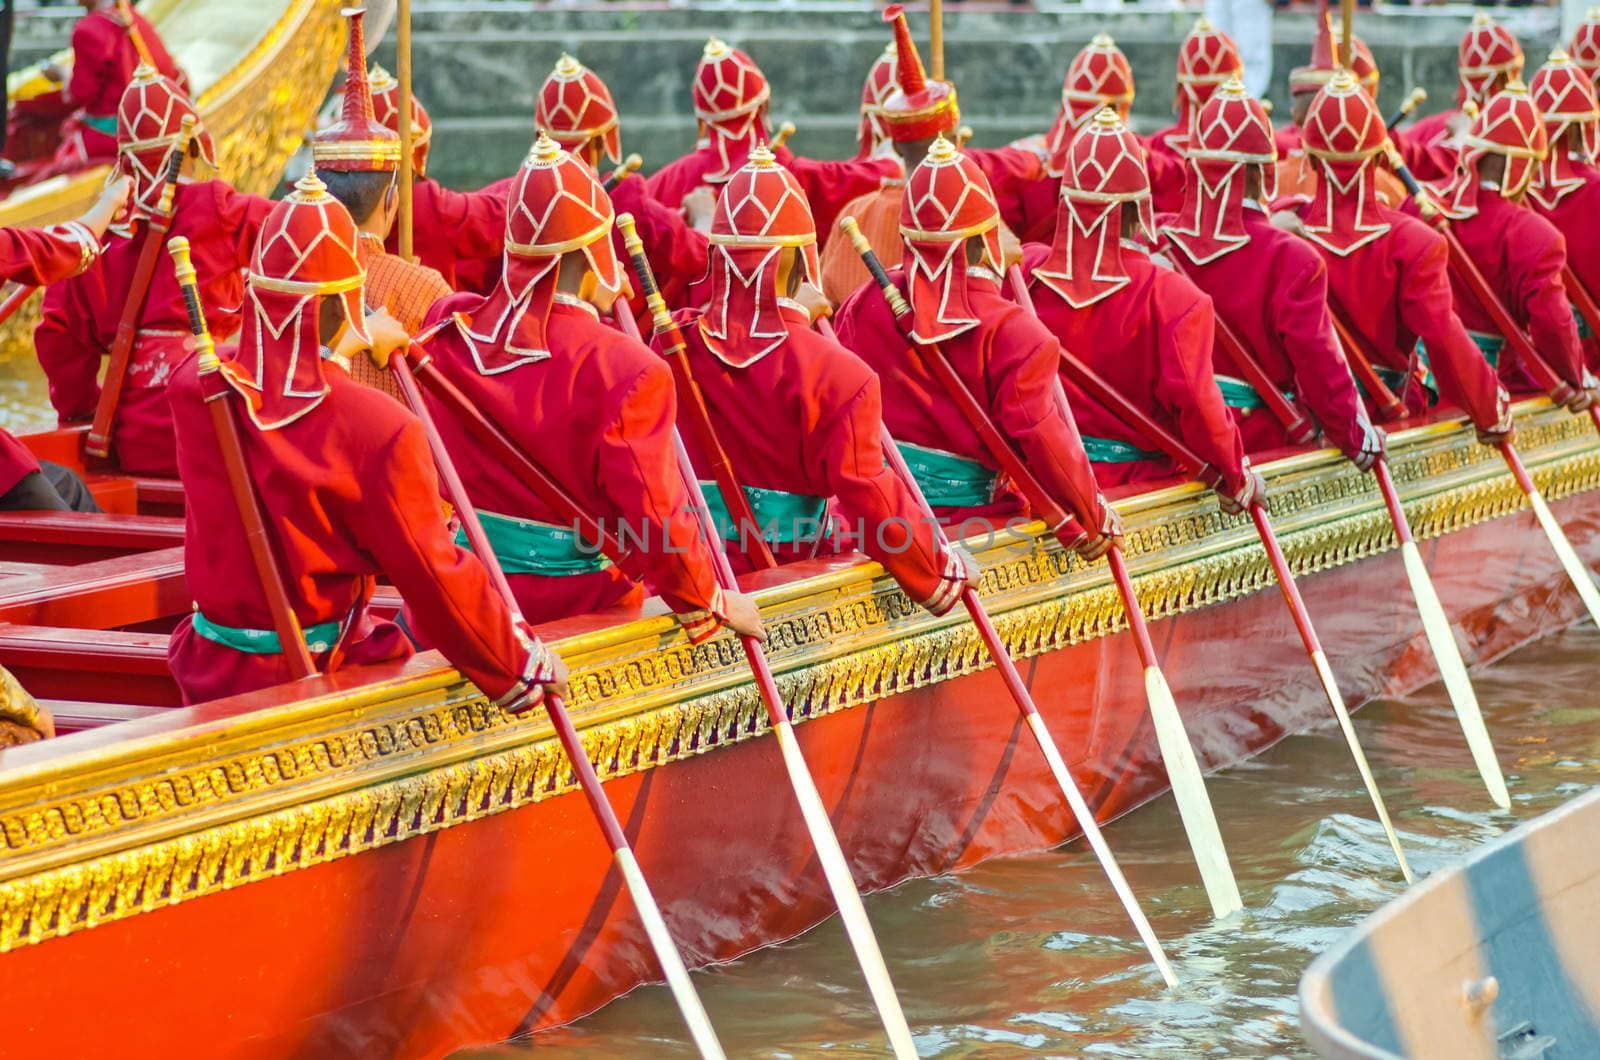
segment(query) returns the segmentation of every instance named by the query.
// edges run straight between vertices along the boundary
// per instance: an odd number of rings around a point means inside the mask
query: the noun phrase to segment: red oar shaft
[[[40,289],[34,286],[18,285],[0,303],[0,325],[7,320],[31,297]]]
[[[1383,420],[1401,419],[1407,413],[1403,401],[1387,384],[1378,373],[1374,359],[1364,340],[1349,322],[1341,307],[1334,301],[1330,290],[1328,306],[1334,329],[1353,374],[1364,390],[1377,416]]]

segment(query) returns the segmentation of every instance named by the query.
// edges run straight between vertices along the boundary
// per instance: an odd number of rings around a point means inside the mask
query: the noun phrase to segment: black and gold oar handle
[[[1387,130],[1392,131],[1422,103],[1427,99],[1427,91],[1420,86],[1413,89],[1386,123]]]
[[[1439,210],[1406,164],[1398,149],[1392,141],[1386,141],[1384,149],[1391,166],[1405,187],[1409,196],[1417,203],[1419,210],[1424,218],[1432,218]]]
[[[861,258],[896,318],[902,318],[910,315],[911,309],[893,282],[853,216],[845,216],[838,222],[838,227],[847,237]]]
[[[645,299],[655,333],[669,347],[663,351],[668,356],[683,346],[683,340],[672,320],[671,314],[661,294],[641,241],[637,233],[634,218],[630,213],[623,213],[616,218],[617,227],[622,233],[625,248],[639,282],[642,294]]]
[[[196,134],[197,120],[194,115],[187,115],[182,119],[179,135],[168,161],[157,212],[161,217],[169,217],[172,213],[174,198],[178,184],[181,168]]]
[[[198,371],[202,374],[208,374],[221,368],[203,313],[196,284],[196,272],[191,259],[190,244],[186,237],[178,236],[169,240],[168,251],[174,262],[175,273],[183,298],[195,344]]]
[[[796,125],[792,122],[786,121],[781,125],[776,134],[769,143],[769,149],[775,153],[796,131]]]
[[[642,156],[636,152],[627,156],[621,164],[604,180],[603,187],[607,192],[614,190],[623,180],[640,169],[643,163]]]

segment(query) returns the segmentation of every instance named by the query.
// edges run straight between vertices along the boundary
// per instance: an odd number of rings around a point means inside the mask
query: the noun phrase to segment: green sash
[[[931,506],[935,508],[972,508],[992,503],[995,494],[996,473],[978,462],[948,452],[901,441],[896,444],[907,466]]]
[[[197,609],[193,614],[192,626],[195,632],[207,640],[244,653],[263,655],[283,653],[282,643],[276,631],[230,627],[211,621]],[[303,633],[312,654],[320,654],[331,650],[337,641],[340,633],[340,622],[331,621],[303,629]]]
[[[1414,348],[1415,355],[1422,370],[1420,382],[1427,394],[1427,403],[1431,408],[1439,403],[1439,392],[1436,379],[1432,371],[1428,353],[1422,340],[1418,339]],[[1374,363],[1372,367],[1376,375],[1403,401],[1412,378],[1405,371]],[[1358,379],[1357,386],[1363,395],[1370,397]]]
[[[81,114],[78,119],[85,125],[106,136],[116,137],[118,117],[114,114],[106,116],[99,115]]]
[[[1491,366],[1497,367],[1501,352],[1506,344],[1502,336],[1483,333],[1468,330],[1468,335],[1479,348]]]
[[[1164,454],[1143,449],[1123,441],[1095,436],[1082,433],[1081,438],[1088,459],[1094,463],[1127,463],[1162,459]]]
[[[1573,313],[1578,335],[1582,339],[1588,339],[1594,334],[1589,327],[1587,321],[1582,314],[1578,311],[1576,306],[1572,306]]]
[[[585,550],[574,530],[481,510],[476,510],[493,552],[507,574],[531,574],[556,577],[594,573],[610,567],[610,560],[591,548]],[[471,549],[464,530],[458,528],[455,539],[457,545]]]
[[[803,538],[802,525],[809,525],[812,534],[822,534],[826,502],[824,498],[746,486],[744,490],[759,528],[768,544],[793,544]],[[700,484],[705,496],[708,509],[722,539],[728,542],[739,542],[740,535],[717,484],[702,480]]]

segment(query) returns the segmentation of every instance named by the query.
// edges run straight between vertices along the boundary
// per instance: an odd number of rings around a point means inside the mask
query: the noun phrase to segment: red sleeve
[[[95,322],[111,312],[104,268],[96,267],[81,276],[47,287],[43,295],[41,319],[34,332],[35,352],[47,379],[51,403],[62,423],[92,420],[100,394],[98,378],[102,357],[110,351],[101,344]]]
[[[19,440],[4,429],[0,429],[0,495],[6,493],[28,474],[39,470],[38,461],[33,455]]]
[[[1584,373],[1581,347],[1572,308],[1566,295],[1561,273],[1566,261],[1565,239],[1558,230],[1546,222],[1541,225],[1546,231],[1535,238],[1507,239],[1507,252],[1517,268],[1516,293],[1523,316],[1527,320],[1533,345],[1559,377],[1575,387],[1582,389]]]
[[[598,481],[613,509],[629,520],[643,520],[628,536],[629,574],[646,582],[677,613],[692,641],[704,639],[715,633],[726,610],[711,553],[702,536],[677,460],[673,434],[676,422],[676,400],[671,370],[658,358],[642,371],[624,398],[598,454]]]
[[[120,35],[123,31],[108,19],[91,14],[79,20],[71,35],[71,47],[73,54],[73,66],[70,78],[63,94],[66,100],[75,105],[100,98],[107,90],[116,73],[115,62],[116,41],[112,37],[113,32]]]
[[[897,158],[885,158],[860,161],[821,161],[795,156],[780,148],[779,161],[791,170],[807,196],[815,220],[819,241],[825,245],[831,235],[842,208],[857,197],[877,189],[885,178],[899,177],[902,166]]]
[[[231,187],[226,181],[219,180],[214,182],[217,190],[216,201],[217,214],[221,230],[228,233],[235,261],[241,269],[248,267],[254,250],[262,223],[275,205],[272,200],[259,196],[240,192]]]
[[[706,274],[709,257],[709,242],[707,236],[689,226],[679,210],[671,209],[649,194],[645,181],[636,177],[628,177],[610,193],[617,213],[631,213],[662,294],[670,308],[684,307],[689,286]]]
[[[645,190],[668,210],[681,211],[683,199],[699,184],[699,175],[702,170],[699,160],[700,151],[670,162],[645,180]]]
[[[1399,268],[1404,278],[1398,308],[1404,327],[1422,340],[1443,401],[1463,409],[1479,428],[1490,429],[1500,424],[1509,409],[1509,398],[1495,373],[1454,312],[1448,270],[1448,248],[1443,236],[1426,230],[1427,242]]]
[[[493,187],[471,192],[459,192],[441,187],[437,188],[436,209],[441,232],[447,235],[455,260],[497,259],[503,251],[506,214],[506,195],[494,192]]]
[[[1405,130],[1394,130],[1390,135],[1397,146],[1407,167],[1419,181],[1443,180],[1453,175],[1457,153],[1443,145],[1448,135],[1448,119],[1455,111],[1446,111],[1424,117]]]
[[[86,269],[99,254],[100,244],[91,231],[81,223],[75,221],[44,228],[0,228],[0,280],[17,282],[29,286],[46,286],[75,276]]]
[[[1321,426],[1327,439],[1349,457],[1358,456],[1372,429],[1332,323],[1327,304],[1327,268],[1319,254],[1302,244],[1285,244],[1298,252],[1293,259],[1281,262],[1280,281],[1271,288],[1270,303],[1275,311],[1274,325],[1282,348],[1287,352],[1294,372],[1295,391]]]
[[[388,446],[375,447],[376,467],[363,468],[362,480],[382,484],[382,488],[362,490],[360,503],[344,514],[364,548],[369,551],[410,607],[410,618],[425,641],[435,645],[460,672],[500,705],[516,709],[544,660],[542,647],[519,632],[507,607],[493,588],[484,567],[472,554],[455,545],[441,512],[439,484],[421,424],[410,417]]]
[[[1157,302],[1159,340],[1168,346],[1157,359],[1162,369],[1156,381],[1156,398],[1180,424],[1181,437],[1185,444],[1223,476],[1222,489],[1235,494],[1245,485],[1243,443],[1217,386],[1213,370],[1214,312],[1210,299],[1196,290],[1193,303],[1173,313]]]

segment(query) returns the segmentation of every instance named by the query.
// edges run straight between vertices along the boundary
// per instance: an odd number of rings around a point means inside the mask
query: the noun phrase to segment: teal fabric
[[[546,576],[570,576],[598,572],[610,566],[608,558],[591,549],[583,549],[575,530],[479,510],[477,514],[491,547],[505,572],[509,574],[530,574]],[[464,529],[458,528],[455,540],[459,546],[470,548]]]
[[[1497,367],[1501,352],[1506,344],[1503,336],[1486,334],[1468,330],[1468,335],[1479,348],[1491,366]]]
[[[1427,403],[1430,408],[1439,404],[1440,397],[1436,379],[1432,371],[1428,353],[1422,340],[1418,339],[1413,350],[1422,370],[1420,382],[1427,394]],[[1406,372],[1376,363],[1372,368],[1382,381],[1403,401],[1410,383]],[[1365,396],[1366,391],[1358,382],[1358,387]]]
[[[118,120],[115,114],[107,116],[82,114],[79,120],[85,125],[104,135],[113,137],[117,136],[117,124]]]
[[[1577,307],[1573,305],[1573,313],[1578,334],[1581,339],[1588,339],[1594,334],[1589,327],[1587,321],[1580,312],[1578,312]]]
[[[1081,438],[1089,461],[1096,463],[1127,463],[1163,459],[1163,453],[1143,449],[1126,442],[1082,433]]]
[[[276,631],[230,627],[214,622],[197,610],[193,616],[193,629],[203,638],[241,652],[264,655],[283,653],[282,643]],[[340,626],[339,621],[330,621],[304,629],[303,634],[311,653],[318,654],[331,650],[339,638]]]
[[[993,502],[997,473],[977,462],[945,451],[898,441],[897,446],[907,466],[931,506],[938,508],[968,508],[982,506]]]
[[[1243,410],[1254,410],[1264,408],[1266,403],[1253,387],[1243,380],[1218,373],[1215,377],[1216,383],[1223,399],[1224,404],[1232,408]]]
[[[810,540],[806,533],[821,534],[827,529],[822,526],[826,509],[826,498],[746,486],[744,490],[759,528],[769,544],[792,544],[803,539]],[[740,535],[719,488],[715,482],[700,481],[708,509],[722,539],[728,542],[739,542]]]

